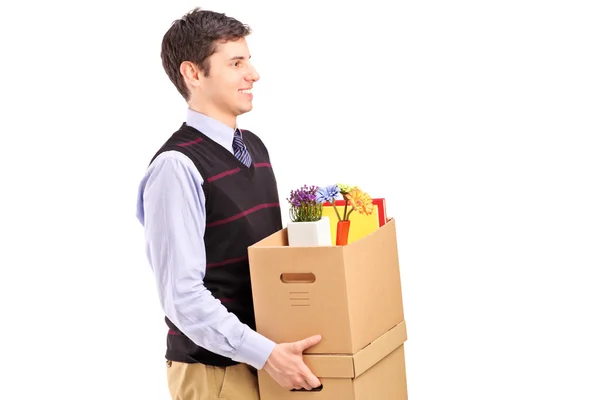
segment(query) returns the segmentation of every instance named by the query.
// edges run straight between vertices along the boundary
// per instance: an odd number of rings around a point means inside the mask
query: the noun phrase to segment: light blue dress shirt
[[[205,197],[202,189],[203,177],[188,157],[177,151],[167,151],[160,154],[148,168],[140,184],[137,201],[137,218],[144,227],[146,243],[146,254],[155,277],[160,303],[166,316],[189,338],[196,344],[213,352],[240,362],[249,364],[258,369],[262,368],[276,343],[254,331],[226,309],[203,284],[206,268],[206,253],[203,239],[205,231]],[[234,130],[222,123],[188,108],[187,124],[197,129],[233,153],[233,142]]]

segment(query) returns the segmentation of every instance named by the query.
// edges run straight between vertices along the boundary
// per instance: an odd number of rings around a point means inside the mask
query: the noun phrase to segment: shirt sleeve
[[[146,254],[155,277],[160,303],[165,314],[182,332],[196,344],[208,350],[239,362],[247,363],[261,370],[274,347],[275,343],[254,331],[226,309],[204,285],[206,266],[206,255],[203,237],[205,232],[205,200],[202,188],[202,178],[189,158],[177,151],[167,151],[158,156],[150,166],[141,184],[138,199],[138,218],[144,226],[146,243]]]

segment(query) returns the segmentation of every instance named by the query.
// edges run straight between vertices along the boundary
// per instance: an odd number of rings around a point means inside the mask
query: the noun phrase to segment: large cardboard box
[[[345,246],[289,247],[287,239],[287,228],[283,229],[249,247],[249,262],[257,332],[278,343],[297,341],[316,334],[322,335],[322,342],[307,350],[305,354],[355,354],[404,320],[395,220],[391,220],[372,233]]]
[[[305,355],[304,359],[306,364],[320,380],[322,387],[317,391],[290,391],[283,388],[278,384],[263,370],[258,371],[258,381],[261,400],[294,400],[303,399],[326,400],[407,400],[407,388],[404,349],[404,343],[407,337],[405,324],[402,322],[368,345],[353,355]]]

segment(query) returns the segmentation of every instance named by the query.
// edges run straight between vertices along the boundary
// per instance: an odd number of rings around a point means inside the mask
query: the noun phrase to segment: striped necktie
[[[251,158],[249,153],[243,141],[240,130],[236,129],[234,133],[233,146],[234,153],[235,157],[248,167],[250,166],[251,162]]]

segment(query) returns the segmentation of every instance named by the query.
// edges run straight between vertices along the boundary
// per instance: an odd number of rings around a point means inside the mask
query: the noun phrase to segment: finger
[[[311,388],[316,388],[320,386],[321,384],[320,380],[313,374],[311,372],[310,375],[306,377],[308,384],[310,384]]]
[[[298,376],[297,379],[294,379],[291,384],[292,388],[296,390],[299,390],[306,389],[307,385],[308,385],[304,379],[300,376]]]
[[[300,341],[296,342],[296,347],[297,351],[301,352],[308,348],[312,347],[320,342],[322,338],[320,335],[316,335],[309,337]]]
[[[320,380],[316,377],[308,367],[304,363],[301,368],[301,372],[304,377],[304,378],[309,385],[313,388],[319,387],[321,384]]]
[[[312,388],[312,387],[308,382],[304,380],[302,383],[302,387],[306,390],[310,391]]]

